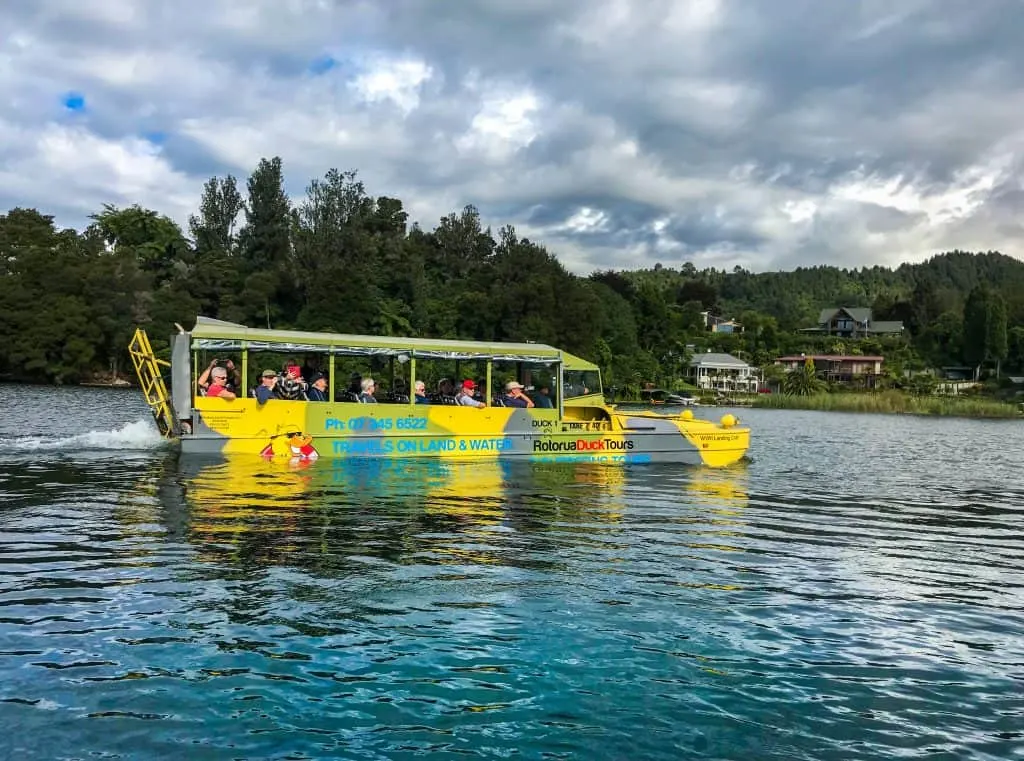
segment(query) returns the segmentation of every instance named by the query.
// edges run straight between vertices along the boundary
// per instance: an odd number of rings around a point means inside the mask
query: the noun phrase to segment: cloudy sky
[[[1020,0],[858,0],[445,0],[1,0],[0,16],[0,209],[32,205],[77,228],[104,203],[142,203],[185,223],[208,176],[231,173],[244,180],[261,156],[281,155],[292,197],[329,168],[356,169],[372,195],[397,196],[424,227],[471,202],[494,227],[511,222],[521,234],[545,243],[575,272],[665,264],[776,269],[819,263],[853,266],[914,261],[954,247],[1024,255],[1024,8]]]

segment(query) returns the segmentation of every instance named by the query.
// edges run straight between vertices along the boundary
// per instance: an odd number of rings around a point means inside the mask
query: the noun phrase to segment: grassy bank
[[[1011,404],[988,399],[926,396],[914,396],[898,391],[860,393],[821,393],[808,396],[789,396],[781,394],[761,395],[754,401],[753,407],[763,408],[904,414],[951,416],[978,418],[1012,418],[1021,417],[1017,407]]]

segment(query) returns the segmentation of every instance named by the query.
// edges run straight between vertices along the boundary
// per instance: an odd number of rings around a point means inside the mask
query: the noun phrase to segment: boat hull
[[[274,399],[261,406],[253,399],[196,398],[190,431],[180,436],[183,454],[250,454],[303,461],[322,458],[379,457],[430,457],[450,459],[524,458],[540,461],[563,461],[620,464],[658,462],[727,466],[742,458],[749,447],[749,428],[695,419],[688,413],[673,416],[641,412],[619,412],[607,407],[596,416],[594,408],[568,409],[562,419],[556,410],[489,407],[481,409],[454,406],[291,402]]]

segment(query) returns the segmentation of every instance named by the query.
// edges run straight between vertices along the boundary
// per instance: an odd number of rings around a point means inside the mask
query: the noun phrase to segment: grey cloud
[[[707,2],[582,0],[463,0],[455,5],[402,0],[379,4],[325,0],[186,0],[176,5],[124,1],[116,12],[102,0],[7,0],[4,21],[33,48],[22,52],[7,44],[17,65],[0,66],[0,103],[0,124],[29,129],[60,120],[59,93],[79,89],[89,98],[89,115],[79,123],[109,141],[155,129],[168,134],[161,156],[180,196],[183,181],[197,189],[209,174],[248,171],[263,152],[283,155],[291,193],[330,167],[358,169],[370,193],[400,196],[431,225],[443,214],[473,202],[489,223],[519,225],[581,272],[592,266],[637,266],[680,259],[757,269],[827,262],[850,265],[923,257],[945,247],[998,248],[1020,255],[1019,186],[1013,179],[1024,140],[1019,114],[1024,106],[1024,6],[1011,0],[952,5],[938,0],[846,3],[797,0]],[[344,84],[382,55],[423,59],[434,71],[411,111],[385,101],[362,103]],[[527,145],[494,153],[463,140],[488,97],[532,90],[539,107],[528,116],[534,135]],[[602,226],[573,230],[567,223],[583,207],[603,214]],[[327,54],[339,64],[316,78],[308,67]],[[46,197],[46,161],[40,157],[39,193]],[[12,152],[0,150],[0,172],[13,165]],[[226,134],[245,136],[246,145],[224,145]],[[15,205],[17,199],[0,190],[0,204]],[[958,218],[936,209],[964,207]],[[141,69],[116,70],[133,59]],[[887,199],[885,187],[903,194]]]

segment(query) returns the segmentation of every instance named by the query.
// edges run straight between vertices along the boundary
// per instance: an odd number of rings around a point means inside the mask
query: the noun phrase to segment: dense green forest
[[[262,159],[242,191],[232,176],[208,180],[186,231],[154,209],[104,207],[85,230],[57,229],[51,217],[35,209],[12,208],[0,221],[0,378],[70,384],[128,365],[126,345],[136,325],[145,326],[157,347],[164,347],[175,322],[189,327],[198,313],[255,326],[361,333],[500,340],[530,340],[555,345],[600,363],[607,385],[634,386],[646,381],[667,385],[681,377],[691,349],[731,351],[760,366],[782,353],[824,351],[885,354],[889,372],[961,364],[1024,370],[1024,262],[996,253],[945,252],[920,264],[847,270],[824,266],[763,273],[694,268],[689,262],[637,271],[600,271],[583,278],[572,274],[542,244],[519,237],[510,225],[492,233],[472,206],[446,216],[430,232],[408,222],[400,199],[370,196],[355,173],[332,170],[309,184],[305,196],[294,205],[283,190],[281,160]],[[875,319],[902,319],[908,330],[904,338],[848,342],[794,332],[815,324],[820,309],[834,306],[873,307]],[[703,327],[701,311],[738,319],[746,330],[736,335],[710,333]]]

